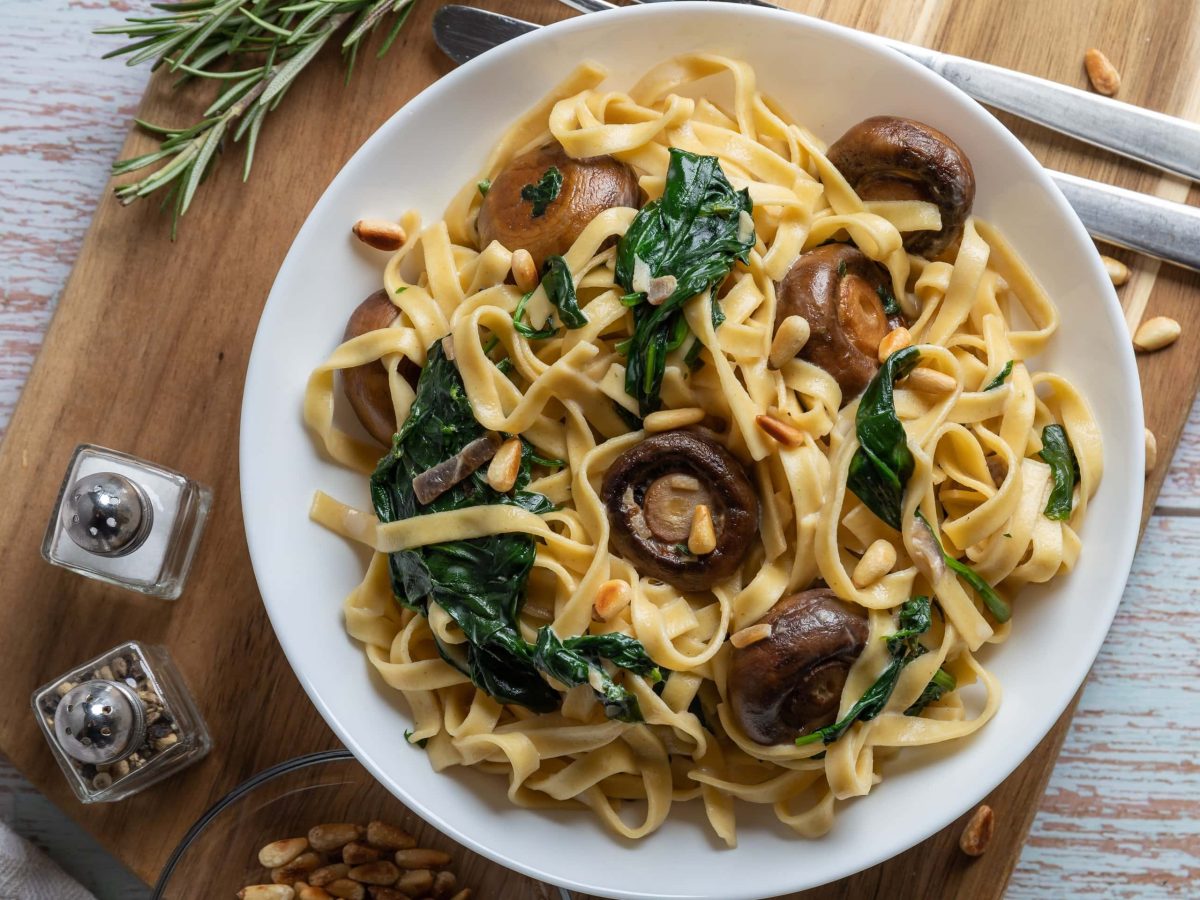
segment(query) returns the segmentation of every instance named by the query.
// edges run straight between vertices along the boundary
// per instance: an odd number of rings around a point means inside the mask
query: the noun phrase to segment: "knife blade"
[[[1047,173],[1059,188],[1090,234],[1097,239],[1200,272],[1200,209],[1048,169]],[[433,26],[435,42],[451,59],[461,64],[500,44],[543,27],[523,20],[467,6],[452,4],[439,8],[435,14]],[[594,3],[598,0],[573,0],[582,3]]]

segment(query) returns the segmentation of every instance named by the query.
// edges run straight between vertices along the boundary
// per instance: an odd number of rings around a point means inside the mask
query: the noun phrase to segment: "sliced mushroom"
[[[758,522],[758,500],[741,464],[718,443],[698,432],[672,431],[653,435],[616,458],[604,477],[602,495],[611,525],[611,541],[616,551],[642,574],[657,578],[685,591],[703,591],[735,571],[750,547]],[[714,551],[697,556],[686,548],[696,507],[702,504],[707,507],[717,539]]]
[[[820,588],[798,593],[780,600],[758,623],[771,625],[769,637],[733,650],[728,689],[732,712],[747,735],[757,743],[765,745],[784,743],[835,722],[848,672],[866,644],[870,632],[865,612],[841,601],[830,589]]]
[[[539,272],[548,256],[564,254],[595,216],[610,207],[638,206],[639,190],[636,176],[628,166],[608,156],[572,160],[556,141],[516,157],[494,180],[482,203],[477,220],[477,226],[481,248],[496,240],[509,250],[525,249],[530,253]],[[540,215],[534,215],[534,205],[521,195],[527,185],[537,185],[550,168],[556,168],[562,175],[561,189]]]
[[[828,149],[828,158],[864,200],[919,200],[935,203],[940,210],[943,228],[939,232],[923,231],[907,233],[904,240],[905,248],[916,255],[933,256],[958,239],[972,207],[975,194],[975,180],[970,160],[952,139],[928,125],[909,119],[891,116],[877,116],[865,120],[853,126]]]
[[[777,287],[776,326],[795,314],[808,321],[810,334],[798,356],[826,370],[839,382],[844,404],[860,394],[879,368],[878,351],[880,342],[887,332],[903,324],[899,316],[888,317],[884,310],[884,298],[892,292],[888,272],[851,245],[834,243],[821,246],[802,254]]]
[[[342,371],[344,393],[358,419],[371,436],[384,445],[390,445],[396,429],[396,423],[387,370],[381,362],[371,362]],[[379,329],[390,327],[399,315],[398,309],[392,304],[385,290],[379,290],[367,297],[351,314],[343,336],[345,341]],[[410,360],[403,359],[398,372],[415,388],[421,369]]]

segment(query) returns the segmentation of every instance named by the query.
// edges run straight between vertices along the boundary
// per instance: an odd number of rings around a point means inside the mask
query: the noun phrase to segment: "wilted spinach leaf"
[[[1014,360],[1009,360],[995,378],[994,378],[981,389],[985,392],[1001,387],[1012,373],[1014,365]]]
[[[1079,477],[1078,463],[1072,447],[1063,427],[1057,424],[1052,424],[1044,427],[1042,434],[1042,449],[1038,454],[1051,468],[1053,484],[1044,513],[1048,519],[1064,521],[1070,518],[1072,508],[1074,487]]]
[[[917,716],[930,704],[940,700],[944,694],[955,689],[957,682],[954,676],[943,669],[939,668],[916,701],[905,711],[905,716]]]
[[[946,565],[973,588],[999,623],[1007,622],[1011,616],[1011,608],[982,577],[969,566],[946,553],[934,528],[925,518],[921,511],[917,509],[916,516],[929,532],[942,555]]]
[[[543,267],[542,284],[551,303],[558,309],[562,322],[570,329],[576,329],[585,326],[588,320],[578,305],[575,287],[572,274],[563,257],[559,256],[549,256]]]
[[[541,217],[549,206],[559,195],[563,182],[563,175],[557,167],[551,166],[543,174],[540,180],[535,184],[526,184],[521,191],[521,198],[532,205],[531,218]]]

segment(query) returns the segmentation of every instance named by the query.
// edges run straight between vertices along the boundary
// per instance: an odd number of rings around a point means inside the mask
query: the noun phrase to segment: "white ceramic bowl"
[[[1134,551],[1142,497],[1143,421],[1137,372],[1118,302],[1087,234],[1032,156],[983,108],[923,68],[858,33],[802,16],[750,7],[701,2],[645,6],[580,17],[517,39],[452,72],[397,112],[353,157],[319,201],[291,247],[263,313],[248,372],[241,430],[241,485],[248,544],[261,592],[282,647],[316,707],[355,755],[411,808],[454,837],[501,863],[564,886],[613,897],[761,897],[811,887],[862,870],[917,843],[974,805],[1018,765],[1049,730],[1083,680],[1114,617]],[[340,604],[364,571],[364,555],[306,518],[312,491],[318,487],[351,502],[369,506],[365,480],[321,460],[300,418],[306,376],[337,343],[350,309],[379,286],[382,257],[353,244],[348,224],[369,214],[392,217],[411,206],[436,219],[453,193],[478,167],[504,128],[583,58],[604,62],[622,87],[667,56],[699,49],[715,50],[752,61],[762,86],[803,124],[830,141],[852,123],[874,114],[903,114],[929,123],[954,137],[973,161],[978,183],[976,213],[1002,227],[1062,309],[1063,327],[1041,364],[1074,379],[1095,407],[1105,440],[1106,476],[1088,512],[1079,567],[1046,590],[1028,590],[1016,601],[1012,639],[982,654],[1006,692],[999,714],[978,735],[940,748],[908,753],[884,766],[884,780],[868,797],[840,804],[832,833],[817,842],[799,839],[749,805],[738,805],[738,849],[721,849],[694,804],[679,805],[661,831],[637,844],[614,840],[587,811],[550,813],[512,808],[501,779],[458,768],[437,776],[403,737],[410,722],[401,701],[371,673],[360,647],[344,635]]]

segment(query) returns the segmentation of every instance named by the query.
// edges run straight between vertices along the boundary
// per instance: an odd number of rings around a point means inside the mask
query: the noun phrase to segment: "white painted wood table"
[[[1059,762],[1008,891],[1011,898],[1200,896],[1200,624],[1200,407],[1197,403],[1135,564],[1121,610],[1091,675]],[[6,427],[92,213],[145,84],[146,70],[99,58],[115,41],[91,35],[92,28],[117,22],[145,0],[0,0],[0,435]],[[0,759],[0,817],[42,847],[105,900],[142,898],[149,892]]]

